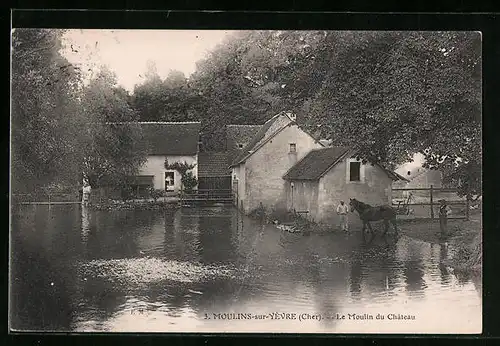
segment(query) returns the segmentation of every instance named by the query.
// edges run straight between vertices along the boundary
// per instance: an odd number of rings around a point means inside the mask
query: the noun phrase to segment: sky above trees
[[[102,65],[107,65],[116,74],[119,85],[132,92],[135,84],[143,83],[148,64],[155,63],[160,77],[165,78],[171,70],[178,70],[188,76],[195,71],[197,61],[205,57],[206,53],[212,49],[226,37],[232,33],[231,31],[213,30],[109,30],[84,29],[86,30],[68,30],[64,36],[63,41],[65,47],[62,53],[70,62],[78,66],[82,65],[82,71],[88,71],[89,67],[95,70]]]

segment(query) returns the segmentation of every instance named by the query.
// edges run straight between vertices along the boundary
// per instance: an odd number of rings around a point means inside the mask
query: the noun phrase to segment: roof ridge
[[[278,113],[273,116],[264,123],[265,124],[278,117],[282,115],[286,115],[286,112],[284,111],[282,111]]]
[[[193,121],[175,122],[141,122],[127,121],[125,122],[106,122],[106,124],[201,124],[201,122],[199,121]]]
[[[235,126],[233,127],[240,126],[263,126],[260,124],[229,124],[225,126]]]
[[[330,146],[326,147],[316,148],[309,150],[312,151],[326,150],[331,149],[339,149],[352,150],[353,148],[349,146]]]
[[[137,123],[144,124],[201,124],[201,121],[185,121],[181,122],[139,122]]]

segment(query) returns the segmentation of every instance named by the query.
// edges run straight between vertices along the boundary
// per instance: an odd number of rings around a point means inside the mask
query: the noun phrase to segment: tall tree
[[[133,101],[134,109],[138,112],[141,121],[190,121],[197,120],[199,115],[195,111],[196,105],[199,101],[199,97],[195,91],[191,89],[187,79],[182,72],[174,70],[170,72],[166,79],[162,80],[157,73],[150,71],[144,83],[135,86],[134,90]]]
[[[126,182],[127,177],[136,174],[139,168],[145,161],[147,154],[147,144],[144,140],[141,129],[137,122],[138,116],[131,106],[128,93],[125,89],[117,86],[115,75],[104,66],[94,79],[84,89],[82,99],[83,111],[88,122],[86,129],[87,137],[82,146],[84,154],[83,163],[83,173],[89,180],[91,186],[122,185]]]
[[[15,29],[12,34],[12,77],[11,82],[12,96],[11,133],[12,154],[11,159],[12,191],[32,190],[58,180],[73,180],[78,169],[74,155],[78,147],[79,129],[75,125],[78,121],[77,117],[73,117],[78,107],[79,71],[60,55],[62,30],[34,29]]]
[[[481,140],[481,75],[480,45],[481,41],[479,34],[470,32],[422,33],[381,32],[377,33],[360,34],[362,38],[342,52],[338,57],[343,69],[331,69],[314,99],[311,123],[322,126],[323,133],[331,137],[334,143],[353,146],[359,149],[362,157],[370,161],[383,163],[391,167],[409,160],[418,151],[425,155],[425,165],[443,171],[445,180],[460,188],[462,193],[480,194]]]

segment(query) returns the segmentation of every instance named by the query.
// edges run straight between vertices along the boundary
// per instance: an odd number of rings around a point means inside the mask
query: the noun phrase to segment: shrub
[[[198,184],[198,181],[194,176],[192,172],[187,172],[183,175],[182,176],[181,181],[185,191],[188,193],[191,193]]]
[[[121,197],[123,201],[127,201],[133,198],[134,196],[134,192],[132,187],[128,185],[126,185],[121,187]]]
[[[160,189],[155,189],[152,187],[150,188],[149,189],[149,194],[153,199],[156,202],[160,197],[164,197],[166,194],[164,190]]]

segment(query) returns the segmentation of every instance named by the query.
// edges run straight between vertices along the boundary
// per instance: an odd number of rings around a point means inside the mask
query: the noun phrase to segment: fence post
[[[470,219],[469,211],[470,207],[470,199],[468,191],[467,190],[466,199],[466,221],[469,221]]]
[[[430,185],[430,212],[431,220],[435,219],[434,218],[433,200],[433,185]]]

